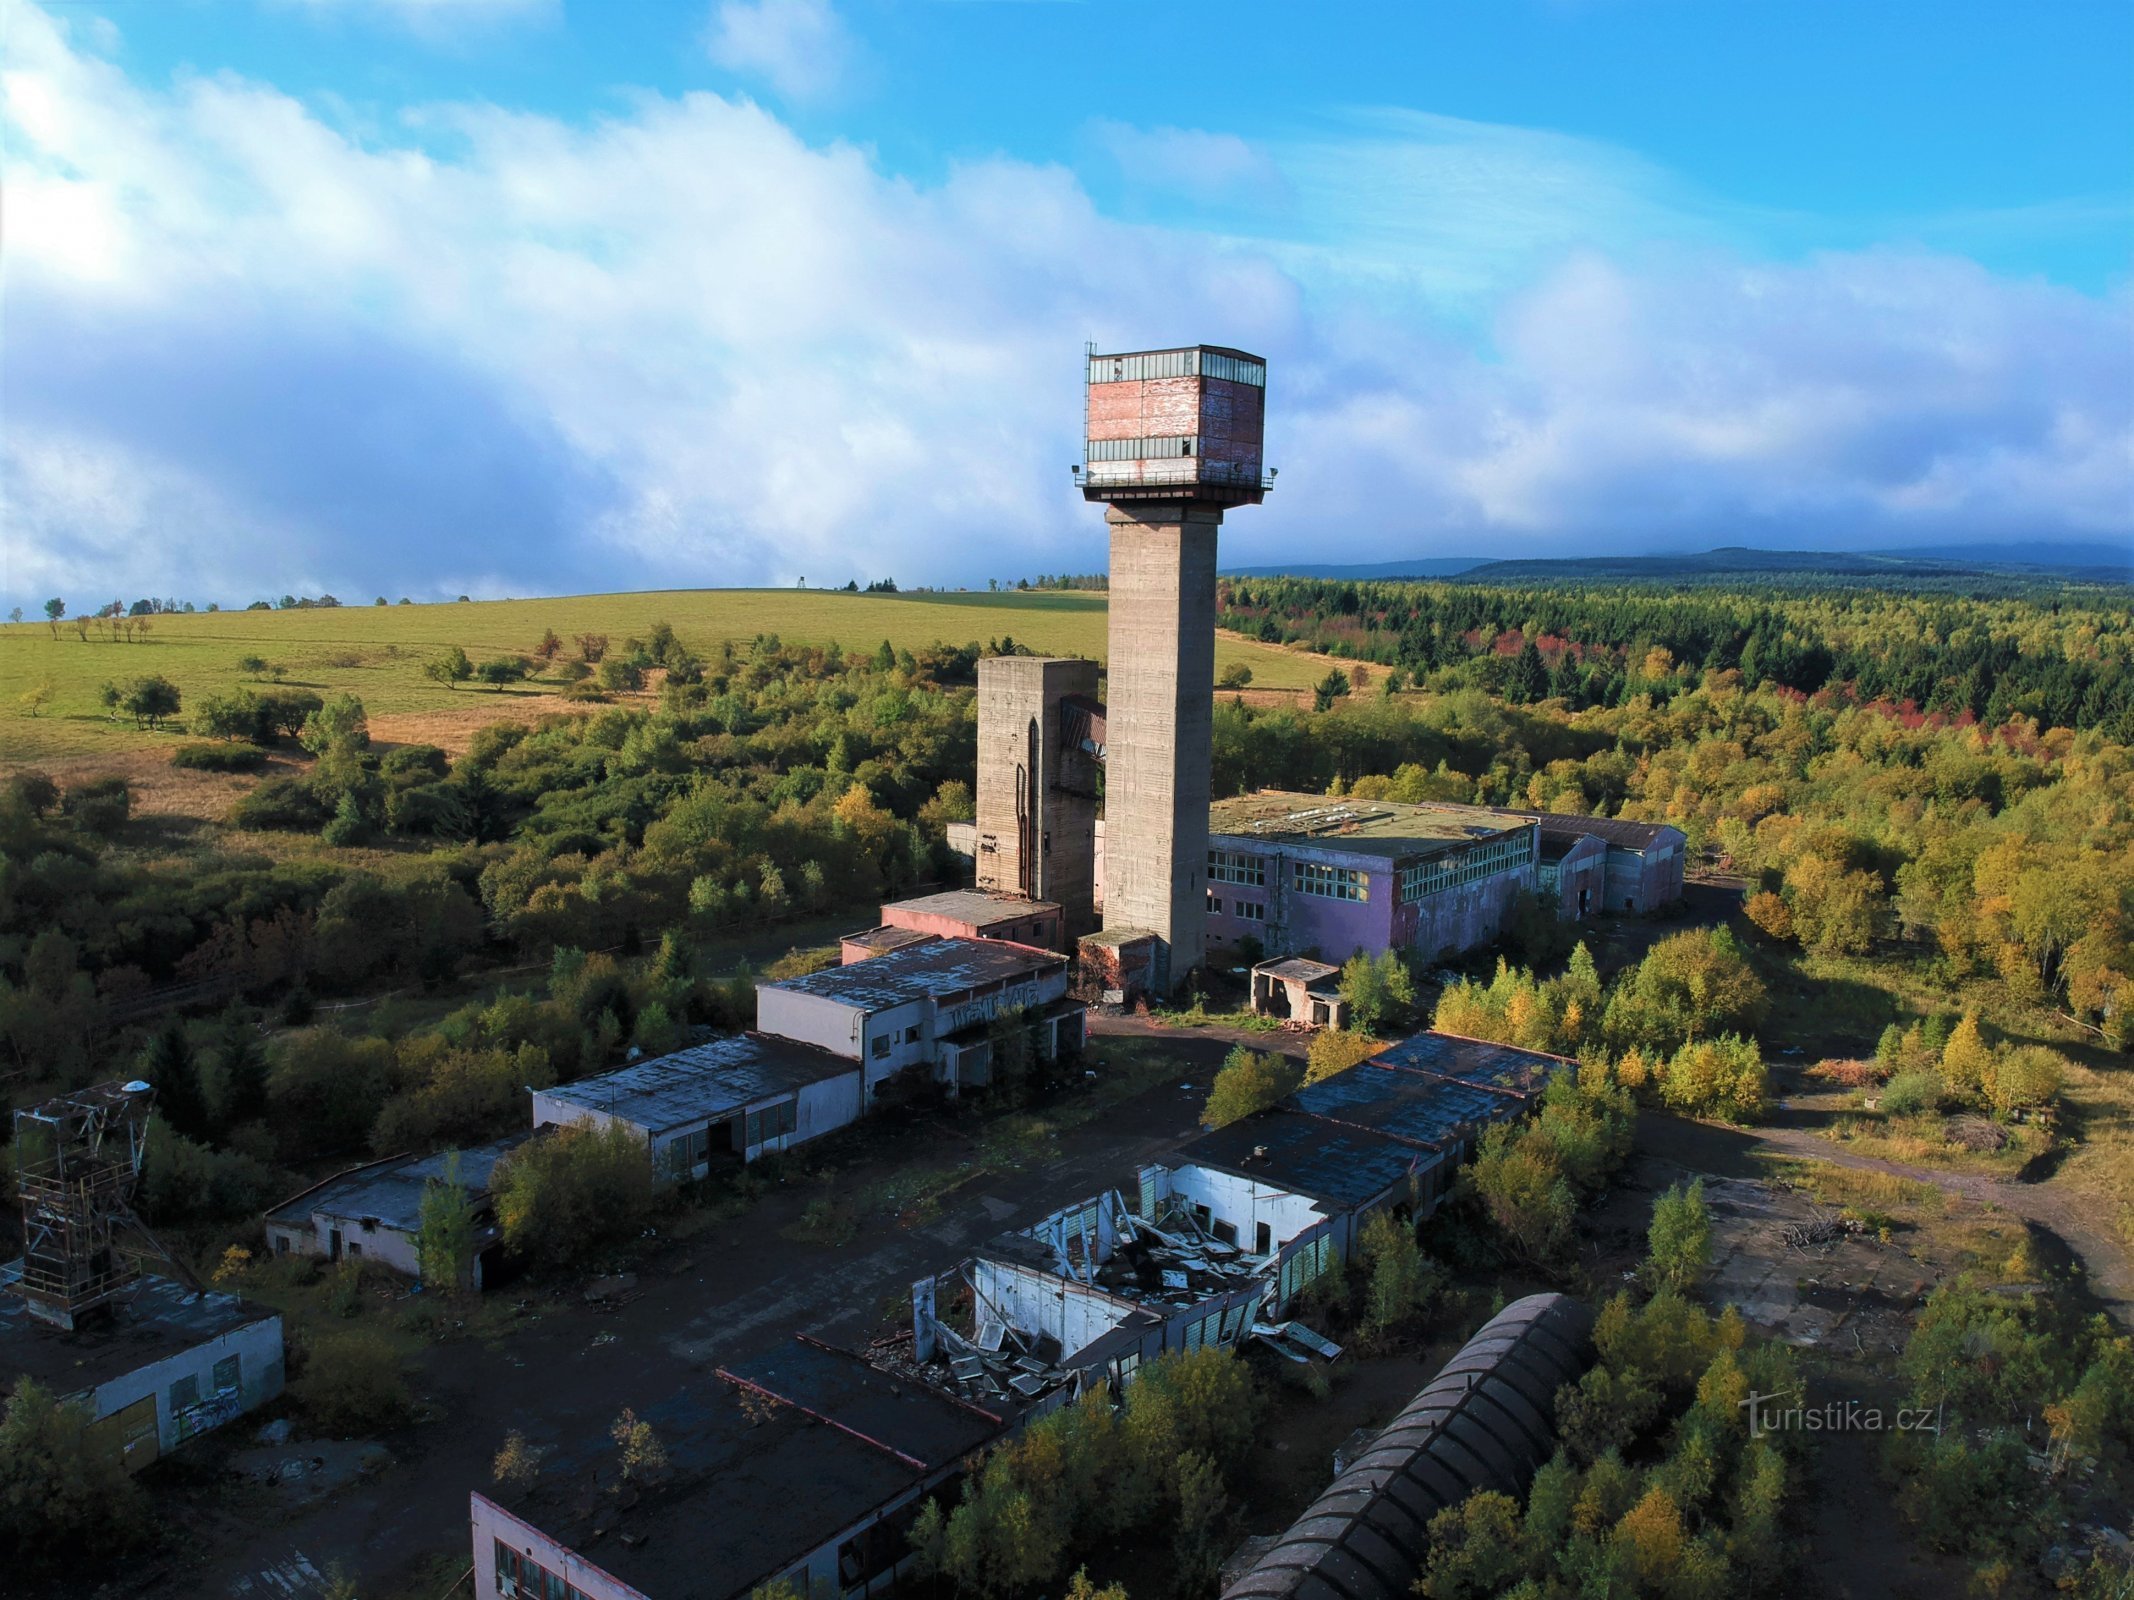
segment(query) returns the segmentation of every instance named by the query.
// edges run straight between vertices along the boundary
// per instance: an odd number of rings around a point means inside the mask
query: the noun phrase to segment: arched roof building
[[[1554,1398],[1559,1386],[1579,1379],[1591,1361],[1591,1312],[1578,1300],[1554,1293],[1523,1297],[1490,1320],[1244,1576],[1225,1590],[1224,1600],[1408,1600],[1429,1553],[1428,1523],[1437,1512],[1484,1488],[1520,1496],[1555,1449]]]

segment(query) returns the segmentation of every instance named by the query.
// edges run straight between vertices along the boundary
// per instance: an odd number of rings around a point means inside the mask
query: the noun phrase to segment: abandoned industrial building
[[[917,1281],[912,1290],[915,1356],[934,1365],[935,1380],[982,1405],[1045,1406],[1101,1383],[1116,1387],[1156,1354],[1257,1338],[1295,1360],[1321,1347],[1314,1334],[1282,1319],[1308,1285],[1355,1257],[1363,1223],[1378,1211],[1400,1206],[1420,1220],[1441,1202],[1482,1127],[1523,1117],[1563,1062],[1561,1057],[1426,1033],[1386,1054],[1300,1090],[1274,1108],[1191,1140],[1170,1160],[1142,1169],[1132,1206],[1116,1191],[1101,1193],[991,1240],[952,1270]]]
[[[402,1154],[355,1166],[301,1192],[265,1214],[265,1233],[271,1251],[278,1255],[304,1255],[333,1262],[345,1259],[368,1261],[416,1278],[422,1275],[419,1245],[424,1197],[431,1184],[451,1182],[465,1190],[474,1226],[472,1288],[483,1288],[485,1272],[496,1271],[501,1237],[487,1191],[498,1161],[527,1137],[520,1134],[463,1151],[450,1151],[419,1158]]]
[[[881,906],[882,925],[870,932],[844,936],[845,960],[861,959],[917,941],[917,937],[895,940],[883,937],[895,933],[948,938],[993,939],[1064,952],[1063,911],[1058,903],[980,889],[937,893]]]
[[[748,1163],[851,1124],[863,1113],[859,1067],[842,1056],[759,1033],[720,1038],[564,1085],[533,1091],[532,1110],[535,1127],[578,1123],[626,1127],[646,1144],[656,1175],[671,1181],[701,1179],[723,1165]]]
[[[1488,942],[1500,935],[1519,892],[1536,888],[1537,828],[1531,821],[1482,812],[1374,801],[1344,801],[1280,792],[1262,792],[1218,803],[1211,811],[1207,901],[1210,942],[1232,948],[1247,940],[1276,955],[1315,950],[1340,960],[1359,950],[1414,949],[1428,960]]]
[[[857,1062],[863,1073],[862,1110],[871,1104],[884,1080],[913,1067],[952,1090],[989,1083],[995,1019],[1019,1014],[1037,1053],[1050,1059],[1082,1048],[1085,1007],[1069,995],[1068,961],[1051,951],[989,939],[947,938],[906,945],[867,960],[757,986],[758,1026],[763,1032]]]
[[[1591,1314],[1582,1303],[1561,1294],[1543,1293],[1513,1302],[1484,1325],[1284,1534],[1271,1541],[1243,1575],[1224,1589],[1224,1600],[1408,1600],[1430,1555],[1430,1518],[1483,1489],[1522,1499],[1534,1475],[1555,1450],[1555,1396],[1560,1387],[1581,1377],[1591,1361]]]
[[[1683,898],[1687,835],[1673,826],[1619,818],[1539,813],[1530,814],[1541,832],[1540,888],[1559,894],[1559,914],[1575,921],[1602,910],[1627,913],[1649,913]]]
[[[89,1411],[93,1437],[135,1472],[192,1438],[272,1400],[284,1386],[283,1324],[279,1313],[203,1287],[144,1229],[133,1210],[152,1095],[147,1083],[111,1081],[16,1111],[14,1145],[25,1255],[0,1267],[0,1390],[26,1377]],[[143,1267],[155,1260],[178,1277],[154,1276]]]
[[[958,1474],[967,1458],[1003,1433],[1004,1418],[811,1339],[798,1338],[719,1369],[714,1380],[682,1390],[640,1411],[666,1450],[666,1466],[632,1483],[617,1477],[614,1444],[605,1428],[553,1442],[552,1464],[529,1499],[509,1507],[477,1491],[470,1496],[474,1591],[479,1600],[728,1600],[783,1578],[801,1595],[867,1596],[888,1593],[913,1554],[906,1534],[925,1497]]]

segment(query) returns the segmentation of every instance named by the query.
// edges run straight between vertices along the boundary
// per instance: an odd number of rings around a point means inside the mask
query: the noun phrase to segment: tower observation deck
[[[1265,359],[1228,347],[1194,346],[1111,354],[1086,353],[1085,452],[1075,474],[1087,500],[1107,504],[1110,544],[1104,925],[1107,932],[1147,932],[1157,938],[1156,988],[1162,993],[1204,959],[1218,529],[1227,508],[1260,503],[1274,482],[1263,461],[1266,367]]]

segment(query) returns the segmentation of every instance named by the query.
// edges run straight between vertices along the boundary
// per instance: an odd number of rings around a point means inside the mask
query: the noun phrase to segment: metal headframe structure
[[[160,1245],[132,1209],[143,1163],[153,1090],[139,1081],[100,1083],[15,1112],[15,1141],[24,1238],[22,1272],[14,1286],[34,1316],[70,1329],[81,1315],[120,1296],[139,1276],[144,1258],[162,1258],[197,1292],[198,1279]]]

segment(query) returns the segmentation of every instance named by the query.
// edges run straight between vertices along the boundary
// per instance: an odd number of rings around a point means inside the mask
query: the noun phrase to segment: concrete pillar
[[[1066,743],[1061,703],[1070,696],[1096,699],[1097,664],[1079,658],[1009,657],[988,658],[979,663],[975,881],[978,889],[1059,903],[1068,940],[1094,929],[1094,835],[1097,781],[1094,759]]]
[[[1156,988],[1163,993],[1204,959],[1217,545],[1222,508],[1194,502],[1151,502],[1110,507],[1109,656],[1108,660],[1104,928],[1146,930],[1158,938]]]

